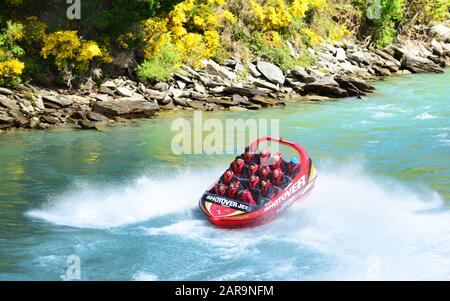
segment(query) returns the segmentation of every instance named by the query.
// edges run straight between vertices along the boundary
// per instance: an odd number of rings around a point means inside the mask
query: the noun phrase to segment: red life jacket
[[[255,168],[253,171],[250,169],[250,165],[247,170],[248,172],[248,177],[250,177],[250,175],[257,174],[259,169],[259,164],[258,166],[256,163]]]
[[[248,183],[249,189],[253,189],[258,187],[257,186],[260,181],[259,177],[256,177],[255,181],[253,182],[249,181],[249,185]]]
[[[245,190],[243,192],[241,201],[244,202],[246,202],[250,204],[251,205],[256,205],[256,203],[253,198],[251,193],[249,192],[251,191]]]
[[[233,170],[234,174],[238,177],[241,177],[245,166],[244,161],[241,166],[238,166],[235,160],[233,163]]]
[[[244,152],[243,158],[245,163],[247,164],[251,164],[252,159],[254,155],[253,153],[249,153],[248,155],[245,153]]]
[[[223,176],[223,180],[224,184],[228,185],[232,180],[234,176],[234,175],[233,171],[229,177],[227,174],[227,172],[225,172]]]
[[[281,169],[281,165],[283,161],[283,157],[282,159],[281,155],[279,155],[279,159],[280,158],[276,163],[275,161],[272,165],[272,169],[274,170],[277,169]]]
[[[290,164],[288,166],[288,175],[291,176],[292,176],[295,171],[299,168],[300,168],[300,163],[298,163],[294,165]]]
[[[225,196],[227,192],[227,190],[225,190],[222,194],[220,191],[218,186],[216,186],[215,189],[215,194],[221,196]]]
[[[267,181],[265,186],[261,186],[262,195],[265,197],[268,195],[268,192],[271,185],[270,181]]]
[[[232,199],[236,199],[237,195],[237,189],[238,191],[237,187],[233,189],[228,189],[227,192],[227,197]]]
[[[267,164],[269,163],[270,155],[269,151],[266,155],[261,154],[259,155],[260,163],[259,161],[260,165]]]
[[[276,179],[272,173],[272,183],[276,186],[280,186],[282,182],[283,174],[280,170],[278,177]]]
[[[259,169],[259,178],[262,180],[267,180],[270,175],[270,167],[266,165],[265,166],[261,166]],[[264,176],[262,173],[263,170],[266,170],[266,174]]]

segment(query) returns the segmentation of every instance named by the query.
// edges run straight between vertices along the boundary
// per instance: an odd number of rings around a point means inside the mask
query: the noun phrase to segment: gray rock
[[[109,80],[104,82],[99,86],[102,87],[111,89],[115,89],[117,86],[115,82],[111,80]]]
[[[443,56],[445,52],[444,49],[440,43],[434,39],[433,38],[431,42],[431,46],[432,48],[434,53],[440,56]]]
[[[319,58],[325,61],[330,63],[334,63],[337,62],[337,58],[330,54],[322,52],[319,52],[318,54]]]
[[[438,24],[430,28],[430,33],[434,36],[438,38],[440,40],[446,42],[450,42],[450,28],[446,26],[443,24]]]
[[[334,77],[334,79],[339,85],[341,87],[346,90],[351,96],[358,96],[363,95],[367,92],[371,92],[375,90],[375,88],[367,83],[367,82],[354,76],[338,75]]]
[[[222,66],[221,66],[212,60],[208,59],[204,60],[203,61],[203,62],[207,72],[210,74],[219,76],[228,80],[234,80],[236,76],[237,75],[233,72]]]
[[[262,75],[258,70],[256,66],[256,65],[252,64],[254,63],[249,62],[248,65],[248,67],[252,76],[257,77],[261,77]]]
[[[262,106],[265,107],[269,107],[274,105],[274,101],[271,99],[264,96],[255,96],[249,100],[251,101],[251,102]]]
[[[205,93],[207,92],[205,87],[202,85],[198,83],[195,83],[194,86],[194,90],[200,93],[206,94]]]
[[[16,110],[11,110],[9,113],[9,114],[14,120],[14,124],[15,122],[16,126],[21,128],[26,127],[29,125],[29,121],[28,120],[20,111]]]
[[[60,122],[59,118],[49,115],[41,115],[40,118],[41,121],[48,124],[52,125],[56,124]]]
[[[131,97],[133,96],[133,92],[129,89],[125,87],[119,87],[115,90],[122,96],[125,97]]]
[[[364,52],[360,51],[357,51],[353,52],[347,52],[347,55],[348,59],[354,62],[355,62],[366,65],[370,65],[370,61],[368,57]]]
[[[89,120],[97,122],[107,122],[109,119],[105,116],[101,114],[94,112],[88,112],[86,116]]]
[[[233,87],[225,87],[223,93],[229,95],[238,94],[244,96],[251,97],[259,95],[263,95],[267,94],[263,91],[259,89],[255,89],[242,87],[231,86]]]
[[[193,83],[192,82],[192,80],[188,77],[178,73],[176,73],[175,75],[174,73],[174,78],[178,80],[182,81],[187,84]]]
[[[408,70],[413,72],[414,73],[431,72],[438,73],[442,73],[444,72],[441,67],[429,59],[416,56],[408,55],[410,54],[405,54],[402,59],[401,61],[401,65],[403,69],[408,69]]]
[[[15,93],[11,90],[3,87],[0,87],[0,94],[4,95],[8,95],[6,96],[11,95]]]
[[[304,68],[298,67],[291,71],[291,75],[293,76],[300,81],[304,83],[311,83],[315,81],[316,79],[307,72]]]
[[[66,98],[59,95],[58,96],[50,95],[42,95],[42,98],[45,108],[63,108],[68,107],[74,103],[70,100]]]
[[[347,61],[346,60],[347,58],[345,50],[342,48],[337,48],[335,54],[336,59],[341,62]]]
[[[110,100],[105,102],[97,102],[94,106],[93,111],[101,114],[110,118],[118,117],[127,118],[146,118],[154,116],[158,110],[158,104],[152,103],[145,101],[135,101],[127,100],[129,101],[121,100],[123,101],[115,100]]]
[[[258,71],[262,73],[268,80],[276,84],[278,84],[283,85],[285,81],[285,77],[281,69],[277,66],[271,63],[263,61],[259,61],[257,64]]]
[[[40,121],[39,117],[32,117],[30,120],[30,128],[34,129],[39,128],[40,122]]]
[[[153,89],[157,90],[161,92],[164,92],[169,90],[169,85],[167,83],[163,82],[158,82],[160,83],[156,83],[153,87]]]
[[[91,121],[85,120],[80,120],[76,123],[80,126],[81,129],[86,130],[95,130],[100,131],[102,130],[100,126],[96,123]]]
[[[110,98],[111,97],[107,94],[97,94],[93,97],[98,101],[108,101]]]
[[[330,97],[334,98],[345,97],[349,96],[348,92],[337,84],[337,82],[332,79],[328,78],[324,78],[313,83],[307,84],[303,87],[303,92],[307,94],[312,93],[317,95]]]
[[[281,88],[277,85],[263,80],[257,79],[256,78],[253,82],[253,83],[256,87],[260,87],[272,90],[273,91],[279,91],[280,89]]]
[[[19,110],[20,108],[16,101],[16,100],[7,97],[3,95],[0,95],[0,106],[11,110]]]
[[[178,88],[182,90],[186,87],[186,82],[179,80],[177,81],[176,81]]]

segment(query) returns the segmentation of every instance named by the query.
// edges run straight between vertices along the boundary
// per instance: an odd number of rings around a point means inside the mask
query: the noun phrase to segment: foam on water
[[[142,234],[159,240],[159,236],[175,236],[175,242],[182,240],[191,244],[205,247],[221,255],[222,260],[246,257],[251,258],[267,251],[268,246],[280,244],[296,245],[301,250],[307,250],[332,259],[333,264],[318,275],[305,275],[305,270],[313,269],[308,262],[299,263],[280,254],[274,264],[256,273],[251,265],[219,275],[212,275],[213,279],[355,279],[450,279],[450,213],[441,207],[443,202],[436,192],[423,190],[413,191],[392,179],[375,177],[359,166],[348,164],[338,166],[322,164],[319,170],[319,178],[312,194],[305,201],[295,204],[273,222],[261,227],[239,230],[223,230],[214,228],[200,215],[185,214],[177,215],[161,225],[151,223],[151,218],[196,210],[198,197],[220,172],[206,172],[202,173],[184,172],[162,179],[143,177],[119,187],[106,187],[80,186],[57,197],[44,208],[27,212],[30,216],[61,225],[85,228],[110,228],[150,220],[148,224],[138,226]],[[159,278],[155,274],[137,270],[133,276],[134,280],[154,280]],[[174,278],[183,276],[173,274]]]
[[[172,177],[156,178],[149,176],[143,176],[127,184],[116,186],[99,187],[92,184],[79,184],[71,190],[51,199],[43,208],[29,211],[27,215],[36,218],[42,219],[55,224],[84,228],[110,228],[145,221],[154,217],[186,211],[196,207],[199,196],[219,173],[215,172],[201,173],[181,172]]]
[[[433,119],[436,118],[436,117],[426,112],[419,114],[414,117],[414,119],[425,120],[429,119]]]

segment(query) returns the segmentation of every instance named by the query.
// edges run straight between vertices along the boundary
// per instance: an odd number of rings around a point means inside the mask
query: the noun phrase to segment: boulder
[[[3,107],[12,110],[19,110],[20,108],[16,101],[16,100],[7,97],[3,95],[0,95],[0,107]]]
[[[257,68],[260,73],[267,79],[272,82],[276,84],[283,85],[285,81],[285,77],[281,69],[277,66],[271,63],[263,61],[259,61],[257,64]]]
[[[0,94],[8,96],[13,94],[15,93],[11,90],[3,87],[0,87]]]
[[[260,95],[264,95],[267,94],[263,91],[259,89],[255,89],[242,87],[231,86],[233,87],[225,87],[223,91],[224,94],[229,95],[238,94],[244,96],[251,97]]]
[[[252,76],[257,77],[261,77],[262,75],[258,70],[256,66],[257,65],[253,65],[255,64],[249,62],[248,65],[248,67]]]
[[[445,52],[444,49],[440,43],[434,39],[433,38],[431,42],[431,46],[433,50],[433,51],[436,55],[443,56]]]
[[[256,87],[260,87],[272,90],[273,91],[279,91],[280,87],[278,85],[265,81],[266,80],[255,79],[253,82],[253,83]]]
[[[367,92],[371,92],[375,90],[375,88],[367,83],[367,82],[354,76],[338,75],[333,78],[339,85],[339,86],[347,91],[349,95],[354,96],[358,96],[363,95]]]
[[[29,121],[28,120],[20,111],[16,110],[11,110],[9,113],[10,116],[14,119],[14,123],[15,123],[17,127],[26,127],[29,125]]]
[[[350,94],[344,89],[339,86],[337,82],[329,78],[325,78],[309,84],[305,84],[302,88],[304,94],[312,93],[317,95],[330,97],[335,98],[346,97]]]
[[[337,48],[335,54],[336,59],[341,62],[347,61],[346,60],[347,58],[345,50],[342,48]]]
[[[59,118],[49,115],[41,115],[40,118],[41,121],[48,124],[52,125],[56,124],[60,122]]]
[[[76,123],[80,126],[81,129],[86,130],[95,130],[99,131],[102,130],[100,126],[96,123],[91,121],[85,120],[80,120]]]
[[[52,95],[42,95],[42,100],[44,104],[45,108],[56,108],[54,109],[69,107],[73,102],[70,100],[66,98],[59,95],[58,96]]]
[[[228,80],[234,80],[236,76],[237,75],[233,72],[222,66],[221,66],[214,61],[210,59],[207,59],[203,61],[203,63],[207,72],[210,74],[219,76]]]
[[[435,63],[431,60],[430,59],[416,56],[413,56],[409,54],[404,54],[404,55],[401,61],[401,66],[403,69],[407,69],[410,71],[414,73],[431,72],[438,73],[442,73],[444,72],[440,66]]]
[[[274,105],[274,101],[271,99],[264,96],[255,96],[249,100],[251,101],[251,102],[262,106],[265,107],[273,106]]]
[[[101,114],[94,112],[91,111],[86,114],[87,119],[88,119],[95,122],[107,122],[109,119],[105,116]]]
[[[430,28],[430,31],[431,35],[437,38],[442,41],[446,42],[450,42],[450,28],[446,26],[443,24],[438,24]]]
[[[291,71],[291,75],[295,78],[304,83],[311,83],[315,81],[316,79],[308,73],[305,69],[300,67],[296,67]]]
[[[94,106],[93,111],[108,117],[111,118],[117,117],[128,118],[146,118],[154,116],[158,110],[158,105],[154,103],[143,101],[110,100],[103,102],[97,102]]]
[[[368,65],[370,64],[370,60],[367,54],[361,51],[356,51],[354,52],[348,52],[347,55],[348,59],[354,62],[366,65]]]

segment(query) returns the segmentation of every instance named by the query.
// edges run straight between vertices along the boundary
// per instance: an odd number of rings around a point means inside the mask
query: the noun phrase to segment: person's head
[[[236,163],[239,165],[240,165],[244,162],[243,161],[241,156],[237,156],[235,159]]]
[[[261,172],[263,175],[267,175],[269,172],[269,167],[266,165],[265,165],[261,167]]]
[[[295,165],[299,163],[299,158],[295,156],[293,157],[292,157],[290,162],[291,164]]]
[[[251,170],[255,170],[257,166],[255,163],[251,163],[249,167]]]
[[[272,156],[273,163],[274,162],[278,162],[280,159],[280,155],[278,154],[276,154]]]
[[[233,181],[229,184],[229,188],[231,189],[235,189],[237,186],[237,182]]]
[[[231,169],[227,169],[229,170],[226,170],[226,174],[229,176],[230,176],[234,173],[233,172]]]
[[[278,177],[279,176],[281,172],[280,169],[276,168],[278,169],[274,169],[273,171],[273,175],[276,177]]]
[[[251,182],[254,182],[256,179],[257,178],[255,174],[252,174],[249,179],[250,179]]]
[[[263,186],[267,186],[265,185],[269,182],[267,180],[263,179],[262,181],[261,179],[261,185]]]
[[[226,189],[227,188],[225,184],[221,183],[220,183],[218,187],[218,188],[220,192],[224,192]]]
[[[247,147],[245,149],[245,154],[248,154],[246,155],[250,154],[250,149],[251,148]]]
[[[268,147],[264,147],[261,151],[260,153],[263,157],[267,157],[270,156],[270,149]]]

